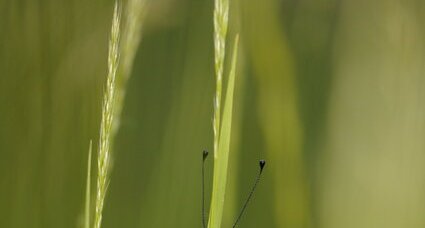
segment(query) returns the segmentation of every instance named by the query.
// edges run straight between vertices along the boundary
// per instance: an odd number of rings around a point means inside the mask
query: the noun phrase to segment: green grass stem
[[[210,228],[220,228],[222,219],[227,179],[228,162],[230,145],[231,131],[233,107],[233,98],[235,85],[236,69],[238,46],[239,37],[236,36],[234,45],[232,61],[227,87],[223,115],[223,121],[220,130],[220,134],[217,153],[215,154],[214,161],[213,181],[213,185],[210,214],[208,226]]]

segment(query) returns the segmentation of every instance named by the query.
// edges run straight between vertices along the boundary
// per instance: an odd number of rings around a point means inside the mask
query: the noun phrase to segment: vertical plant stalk
[[[226,93],[225,103],[223,113],[223,121],[219,132],[220,136],[218,144],[218,150],[214,160],[213,189],[211,203],[211,207],[208,226],[210,228],[220,228],[222,219],[227,179],[228,162],[230,146],[231,128],[233,108],[233,97],[235,85],[236,66],[239,36],[236,36],[234,45],[232,62]]]
[[[221,218],[222,210],[219,209],[219,204],[215,203],[217,198],[221,198],[217,192],[220,187],[218,187],[218,164],[217,162],[220,158],[218,149],[220,140],[221,114],[221,105],[222,83],[225,52],[225,46],[228,24],[229,0],[215,0],[213,20],[214,22],[214,55],[216,82],[216,91],[214,99],[213,129],[214,137],[214,164],[213,185],[213,189],[211,201],[211,206],[208,224],[208,228],[215,227],[221,222]],[[220,222],[217,221],[219,218]]]
[[[115,99],[115,95],[116,83],[115,84],[116,75],[119,63],[119,50],[120,32],[121,10],[120,6],[116,1],[114,8],[114,12],[113,16],[111,34],[109,42],[108,63],[108,73],[105,92],[104,93],[102,109],[102,116],[100,130],[98,162],[97,192],[96,199],[96,206],[94,226],[96,228],[100,228],[101,226],[103,206],[109,182],[109,173],[111,157],[111,153],[112,127],[114,119]]]
[[[214,13],[214,52],[215,56],[214,56],[216,80],[216,91],[214,99],[214,112],[213,121],[214,143],[214,164],[213,187],[210,214],[208,223],[208,227],[217,227],[217,224],[220,224],[221,220],[222,209],[220,210],[220,206],[223,202],[216,204],[216,199],[221,195],[218,184],[220,173],[218,173],[220,163],[216,162],[220,160],[219,151],[219,147],[221,132],[221,102],[222,88],[223,74],[225,51],[225,46],[228,24],[229,0],[215,0]],[[220,222],[216,221],[220,219]]]
[[[90,200],[91,186],[91,166],[92,148],[92,140],[90,140],[89,148],[88,161],[87,178],[86,183],[86,187],[85,206],[85,221],[84,228],[89,228],[90,226],[90,204],[91,198]]]
[[[230,140],[233,94],[234,86],[235,70],[237,55],[238,37],[236,37],[233,56],[232,69],[229,75],[229,80],[226,95],[226,99],[225,108],[223,112],[223,123],[221,123],[221,100],[224,62],[227,30],[228,26],[229,0],[215,0],[214,15],[214,46],[215,58],[216,90],[214,101],[213,129],[214,133],[214,163],[213,186],[211,202],[211,206],[208,224],[208,228],[219,228],[221,224],[224,203],[225,189],[227,181],[227,175],[228,157],[230,144]]]

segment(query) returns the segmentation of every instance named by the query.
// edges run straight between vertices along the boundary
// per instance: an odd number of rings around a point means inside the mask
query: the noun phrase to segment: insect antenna
[[[233,226],[233,228],[235,228],[240,220],[247,206],[250,201],[253,194],[258,184],[261,177],[262,172],[264,167],[266,163],[265,160],[261,160],[260,159],[259,164],[260,169],[254,184],[249,194],[247,199],[244,204]]]
[[[208,155],[208,151],[204,150],[203,152],[202,159],[203,157],[202,164],[202,218],[203,228],[206,228],[205,217],[205,204],[204,187],[204,181],[205,177],[204,173],[205,165],[205,161]]]

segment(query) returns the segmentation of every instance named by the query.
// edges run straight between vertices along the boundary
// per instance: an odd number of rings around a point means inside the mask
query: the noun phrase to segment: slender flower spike
[[[214,41],[215,63],[216,85],[216,93],[214,99],[214,116],[213,120],[214,142],[214,157],[217,157],[219,139],[220,135],[221,119],[221,102],[223,71],[225,52],[225,44],[228,26],[228,22],[229,0],[215,0],[214,17]]]
[[[116,2],[114,9],[112,24],[111,34],[109,42],[108,65],[108,73],[105,92],[104,93],[102,109],[102,117],[100,131],[98,161],[98,174],[97,183],[96,206],[94,228],[101,228],[102,214],[105,197],[109,181],[109,174],[111,155],[111,143],[112,139],[111,136],[112,126],[114,119],[114,114],[115,86],[116,88],[115,82],[119,61],[119,48],[120,32],[121,8]]]
[[[213,122],[214,144],[214,164],[213,187],[210,214],[208,224],[208,228],[220,228],[224,204],[224,198],[227,179],[227,174],[228,156],[230,143],[231,121],[232,117],[234,84],[238,42],[238,35],[235,39],[235,43],[231,69],[229,76],[228,87],[226,92],[225,105],[224,109],[221,108],[222,94],[224,60],[225,58],[226,39],[228,26],[229,4],[229,0],[215,0],[214,11],[214,57],[216,80],[216,90],[214,98],[214,111]],[[221,115],[223,111],[223,124],[221,121]]]
[[[214,13],[214,52],[215,56],[214,60],[215,64],[216,84],[216,90],[214,98],[214,111],[213,122],[214,144],[214,163],[213,188],[210,213],[208,224],[208,228],[219,228],[221,223],[224,201],[224,194],[227,176],[227,163],[230,140],[230,133],[231,123],[234,82],[234,68],[235,64],[232,64],[232,69],[229,75],[229,81],[226,96],[226,102],[227,102],[223,115],[224,122],[221,124],[221,101],[223,78],[223,69],[225,53],[225,46],[228,24],[229,0],[215,0]],[[238,47],[236,43],[234,47]],[[236,59],[234,53],[233,58]]]

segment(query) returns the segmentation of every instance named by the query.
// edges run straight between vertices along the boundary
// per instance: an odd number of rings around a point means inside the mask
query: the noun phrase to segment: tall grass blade
[[[237,35],[235,39],[231,69],[229,76],[224,107],[223,114],[223,121],[220,130],[219,144],[217,153],[214,160],[213,189],[211,203],[210,217],[208,227],[211,228],[219,228],[221,224],[223,212],[225,193],[227,181],[227,175],[229,151],[230,146],[231,128],[233,108],[233,98],[235,83],[237,55],[239,38]]]

